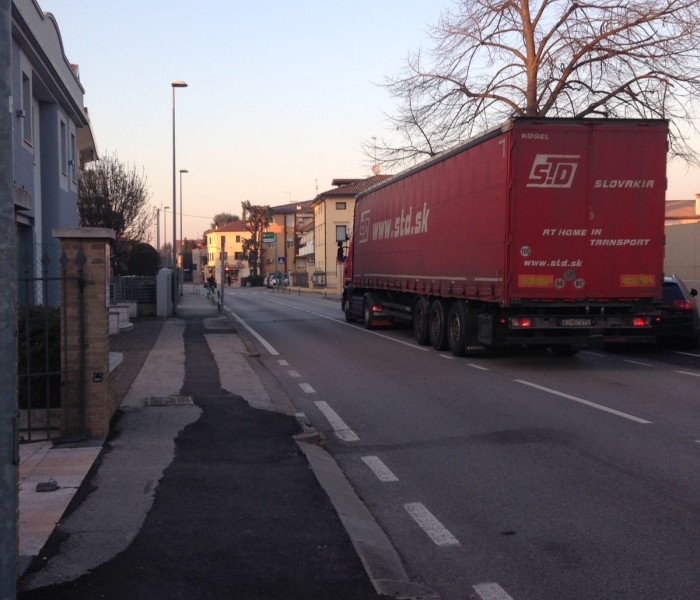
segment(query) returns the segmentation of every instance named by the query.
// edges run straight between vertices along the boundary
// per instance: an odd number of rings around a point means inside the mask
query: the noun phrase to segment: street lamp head
[[[188,87],[188,84],[185,82],[180,80],[176,80],[171,83],[172,88],[181,88]]]
[[[187,173],[190,172],[186,169],[180,169],[179,172],[182,173]]]

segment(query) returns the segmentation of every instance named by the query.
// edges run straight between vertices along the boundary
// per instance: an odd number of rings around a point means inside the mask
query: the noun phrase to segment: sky
[[[167,0],[37,0],[42,9],[56,16],[67,59],[78,66],[99,154],[118,154],[119,160],[144,172],[154,209],[168,206],[168,239],[172,236],[173,171],[172,152],[173,91],[171,81],[182,80],[189,86],[175,90],[177,185],[182,169],[183,237],[200,238],[216,213],[227,212],[240,215],[242,201],[273,206],[313,199],[318,193],[332,188],[332,179],[371,176],[371,165],[361,148],[361,142],[388,135],[386,114],[393,112],[393,100],[382,84],[402,69],[410,52],[430,45],[429,28],[452,0],[229,0],[210,0],[201,3]],[[700,190],[700,170],[670,163],[667,199],[692,199]]]

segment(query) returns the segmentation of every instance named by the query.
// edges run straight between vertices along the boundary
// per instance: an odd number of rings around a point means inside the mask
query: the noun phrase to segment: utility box
[[[172,296],[172,284],[173,273],[171,269],[163,267],[159,272],[157,276],[156,289],[156,313],[157,317],[168,317],[172,316],[173,309]]]

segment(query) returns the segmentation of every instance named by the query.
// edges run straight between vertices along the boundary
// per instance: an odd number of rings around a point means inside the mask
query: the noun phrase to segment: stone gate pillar
[[[64,375],[64,384],[62,388],[62,420],[61,437],[65,440],[91,438],[105,438],[109,430],[109,422],[117,407],[116,382],[114,377],[110,377],[109,354],[109,319],[110,241],[115,239],[114,230],[101,228],[53,229],[53,236],[60,240],[62,278],[61,302],[62,368]]]

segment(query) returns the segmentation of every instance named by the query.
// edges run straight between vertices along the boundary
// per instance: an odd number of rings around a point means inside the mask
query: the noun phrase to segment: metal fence
[[[146,304],[155,304],[157,300],[157,276],[125,276],[113,278],[110,283],[110,303],[115,304],[123,302],[134,302]]]
[[[18,279],[18,355],[17,360],[18,382],[18,403],[20,411],[20,440],[26,442],[58,437],[61,432],[61,399],[67,394],[76,394],[80,403],[84,404],[84,388],[68,384],[68,375],[63,358],[68,351],[65,333],[61,329],[61,318],[65,320],[68,313],[68,301],[64,292],[68,260],[64,253],[58,260],[52,259],[46,251],[26,252],[19,262],[22,266]],[[84,313],[82,305],[78,311],[70,311],[77,315],[78,325],[84,332]],[[82,272],[81,256],[78,256],[80,291],[84,290],[84,278]],[[84,352],[83,346],[77,352]],[[82,304],[82,296],[78,301]]]

